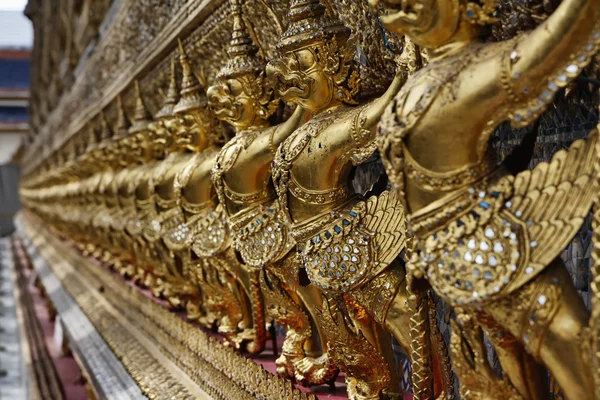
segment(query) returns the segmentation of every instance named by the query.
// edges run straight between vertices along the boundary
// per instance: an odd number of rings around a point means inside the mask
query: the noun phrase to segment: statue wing
[[[525,221],[530,242],[530,262],[547,266],[570,242],[581,226],[591,207],[598,190],[595,167],[598,162],[598,133],[596,128],[586,140],[579,140],[573,143],[568,151],[562,150],[556,153],[549,163],[541,163],[532,170],[522,172],[515,176],[513,195],[509,202],[511,212],[518,218]]]
[[[381,195],[371,197],[367,200],[366,209],[366,214],[363,219],[363,223],[368,231],[374,233],[374,237],[377,254],[377,260],[380,264],[377,270],[380,270],[394,261],[404,248],[406,236],[406,221],[404,209],[395,192],[385,191]]]

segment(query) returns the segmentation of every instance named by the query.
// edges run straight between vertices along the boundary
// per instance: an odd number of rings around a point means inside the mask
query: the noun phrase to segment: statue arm
[[[514,46],[503,55],[502,64],[504,85],[508,90],[509,100],[520,105],[525,113],[530,114],[532,109],[535,116],[526,119],[530,122],[551,102],[558,88],[566,86],[587,64],[600,43],[600,0],[565,0],[553,14],[537,28],[517,39]],[[514,112],[510,116],[516,126],[520,125],[521,115]]]
[[[300,106],[297,106],[293,114],[284,122],[278,125],[274,131],[271,138],[271,149],[276,150],[281,143],[292,133],[307,120],[308,111]]]
[[[382,96],[372,102],[361,110],[361,124],[363,129],[372,129],[379,121],[388,104],[390,103],[407,80],[407,73],[403,68],[399,67],[395,77],[386,91]]]
[[[350,144],[338,161],[336,169],[343,168],[349,159],[354,165],[358,165],[368,160],[377,149],[375,138],[375,129],[380,119],[388,104],[391,102],[407,79],[407,74],[404,68],[399,67],[396,76],[386,91],[381,97],[362,107],[357,107],[358,110],[353,117],[343,121],[341,125],[337,124],[334,129],[338,129],[350,133],[351,142],[346,142]]]

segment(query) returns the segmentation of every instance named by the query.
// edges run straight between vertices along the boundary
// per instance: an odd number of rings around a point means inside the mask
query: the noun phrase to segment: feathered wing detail
[[[367,201],[366,210],[366,214],[363,220],[366,229],[374,235],[377,257],[376,259],[379,263],[378,271],[393,262],[404,248],[406,239],[406,230],[404,209],[396,194],[389,191],[384,191],[381,195],[370,197]]]
[[[223,205],[219,203],[214,207],[202,214],[202,217],[195,219],[189,228],[191,233],[191,248],[198,257],[208,257],[213,256],[226,250],[231,243],[230,238],[229,229]]]
[[[305,240],[301,248],[299,261],[305,266],[311,282],[330,292],[339,292],[358,287],[367,280],[379,275],[401,252],[405,244],[405,220],[403,208],[395,194],[385,191],[381,194],[359,202],[352,207],[339,212],[334,220],[320,230],[317,235]]]
[[[548,265],[567,245],[581,226],[591,207],[598,190],[598,184],[594,176],[594,163],[597,156],[596,145],[598,138],[597,130],[594,130],[587,139],[574,142],[568,151],[558,151],[549,163],[541,163],[532,170],[520,173],[514,179],[514,193],[510,201],[510,211],[518,218],[526,223],[530,250],[529,262],[542,266]]]

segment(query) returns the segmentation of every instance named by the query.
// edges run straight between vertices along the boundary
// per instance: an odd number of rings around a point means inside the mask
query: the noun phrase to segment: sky
[[[33,38],[31,22],[22,14],[28,0],[0,0],[0,48],[16,48],[31,47]]]
[[[27,0],[0,0],[0,10],[5,10],[22,11],[25,7],[27,3]]]

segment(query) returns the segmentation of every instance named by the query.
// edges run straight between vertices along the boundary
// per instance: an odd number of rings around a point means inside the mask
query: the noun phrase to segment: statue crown
[[[277,46],[280,51],[292,51],[316,43],[322,43],[329,39],[336,38],[338,43],[342,43],[346,41],[351,34],[351,30],[335,17],[331,16],[326,7],[322,4],[320,0],[292,0],[288,17],[290,22],[286,30],[283,34]]]
[[[171,60],[170,79],[169,86],[163,104],[162,108],[158,111],[156,115],[156,119],[159,119],[171,116],[174,114],[174,108],[177,103],[179,99],[178,88],[176,78],[175,60],[173,57]]]
[[[196,74],[192,70],[186,52],[180,39],[178,39],[179,50],[180,54],[180,63],[183,74],[180,95],[181,97],[179,101],[174,107],[174,113],[180,113],[188,110],[202,107],[206,105],[206,97],[204,93],[204,85]]]
[[[115,137],[121,137],[127,135],[128,131],[129,131],[130,123],[125,113],[120,93],[117,97],[117,109],[118,113],[117,122],[115,129]]]
[[[105,115],[104,111],[100,111],[100,124],[101,128],[100,133],[100,141],[101,143],[105,141],[110,139],[113,135],[113,133],[109,123],[108,122]]]
[[[257,76],[264,71],[266,64],[263,57],[259,54],[259,47],[255,44],[242,15],[242,5],[240,0],[231,0],[231,9],[233,17],[233,28],[231,40],[227,51],[229,59],[226,65],[221,69],[217,75],[217,79],[228,79],[235,78],[241,75],[252,75]]]
[[[128,133],[136,133],[147,130],[148,125],[151,121],[150,119],[150,115],[145,105],[141,96],[141,92],[139,82],[136,79],[135,84],[136,100],[136,104],[135,111],[133,119],[133,125],[129,128]]]

